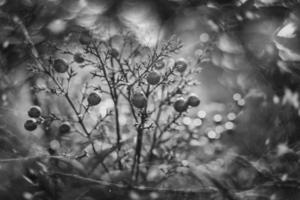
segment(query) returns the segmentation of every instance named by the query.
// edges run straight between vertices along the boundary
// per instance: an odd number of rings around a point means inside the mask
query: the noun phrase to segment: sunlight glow
[[[67,24],[64,20],[58,19],[56,20],[55,20],[49,23],[47,27],[52,33],[57,34],[61,33],[61,32],[65,31]]]
[[[287,38],[292,38],[296,36],[295,33],[295,32],[297,29],[297,28],[296,24],[292,23],[289,23],[286,25],[281,29],[280,30],[277,35],[277,36]]]
[[[120,17],[123,21],[136,35],[140,43],[146,46],[154,46],[161,38],[163,34],[163,32],[161,29],[160,21],[157,15],[151,7],[151,4],[148,5],[144,4],[136,4],[134,7],[124,6],[124,8],[120,15]]]

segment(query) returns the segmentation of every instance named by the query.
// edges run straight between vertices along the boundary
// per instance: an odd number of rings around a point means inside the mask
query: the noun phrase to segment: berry
[[[61,124],[59,128],[59,133],[64,134],[70,132],[71,128],[70,123],[69,122],[65,122]]]
[[[115,58],[119,56],[119,53],[117,49],[113,48],[110,50],[110,52],[111,56]]]
[[[175,101],[174,105],[173,105],[175,110],[178,112],[183,112],[187,110],[188,106],[188,105],[184,98],[181,97],[179,98]]]
[[[32,118],[39,118],[41,115],[41,108],[38,106],[32,106],[28,111],[28,116]]]
[[[155,63],[155,68],[159,70],[160,69],[164,68],[165,66],[165,64],[163,60],[162,59],[156,62],[158,63]]]
[[[193,94],[191,94],[188,98],[187,102],[189,103],[187,104],[193,107],[197,107],[200,103],[200,100],[197,95]]]
[[[90,32],[83,32],[80,34],[79,41],[82,45],[87,45],[91,43],[92,42],[92,38],[90,34],[88,33]]]
[[[53,67],[54,69],[57,73],[63,73],[67,72],[67,71],[69,67],[67,63],[62,59],[57,59],[55,60],[54,61]]]
[[[145,96],[142,92],[136,92],[138,93],[134,93],[132,96],[131,100],[133,105],[138,108],[144,108],[146,106],[147,102],[147,100]]]
[[[183,59],[179,59],[181,60],[176,61],[174,65],[174,67],[178,72],[183,73],[187,68],[187,62]]]
[[[48,150],[49,154],[51,155],[55,155],[56,153],[57,152],[49,147]]]
[[[94,106],[98,105],[101,101],[101,98],[98,93],[94,92],[93,92],[91,93],[90,93],[87,99],[89,107],[90,106]]]
[[[155,85],[159,83],[161,77],[160,76],[157,72],[153,71],[154,72],[149,72],[148,76],[147,77],[147,82],[151,85]]]
[[[35,119],[28,119],[24,124],[24,128],[29,131],[34,131],[37,127],[37,120]]]
[[[77,63],[83,63],[85,60],[81,53],[75,53],[73,57],[74,61]]]

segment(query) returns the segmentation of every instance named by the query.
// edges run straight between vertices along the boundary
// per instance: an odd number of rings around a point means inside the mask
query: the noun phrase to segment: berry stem
[[[137,128],[137,143],[136,145],[134,158],[132,168],[132,172],[131,170],[132,175],[132,179],[135,184],[138,180],[139,173],[139,169],[141,153],[143,137],[143,131],[144,133],[145,126],[144,126],[147,119],[147,108],[145,107],[141,113],[140,122],[140,123]]]
[[[101,65],[100,68],[104,76],[104,78],[109,88],[110,94],[111,97],[114,103],[115,118],[116,130],[116,143],[118,147],[117,152],[119,158],[119,152],[121,147],[120,143],[122,139],[121,137],[119,119],[118,101],[117,86],[116,88],[115,78],[115,74],[114,69],[111,78],[108,75],[105,67],[107,66],[105,64],[101,57],[100,53],[96,45],[93,42],[93,48],[95,52],[94,56],[95,55]],[[120,169],[123,169],[120,159],[118,163]],[[111,57],[110,61],[111,63],[111,67],[114,68],[113,61]]]
[[[37,49],[35,47],[34,43],[33,43],[29,34],[26,28],[23,23],[19,18],[15,17],[13,21],[21,28],[22,32],[24,35],[26,40],[29,44],[31,49],[31,54],[39,69],[43,70],[44,73],[51,77],[51,78],[58,87],[60,91],[64,94],[65,97],[72,109],[75,113],[78,119],[78,121],[84,132],[89,140],[90,140],[94,153],[97,154],[94,144],[91,140],[89,132],[88,132],[86,127],[75,106],[68,94],[64,89],[63,87],[52,74],[51,71],[44,67],[43,63],[39,56]]]

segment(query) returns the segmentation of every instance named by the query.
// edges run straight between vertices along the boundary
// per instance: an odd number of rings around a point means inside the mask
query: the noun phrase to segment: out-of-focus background
[[[38,52],[43,56],[52,55],[55,51],[47,44],[52,43],[71,49],[80,49],[76,46],[77,34],[85,30],[92,31],[96,38],[104,40],[125,30],[133,33],[139,43],[152,48],[158,43],[175,35],[183,41],[183,47],[176,57],[193,61],[193,66],[201,69],[201,73],[194,78],[200,81],[200,85],[191,90],[201,98],[201,104],[193,114],[208,121],[201,130],[205,136],[192,144],[201,146],[201,150],[193,151],[193,155],[216,169],[211,171],[227,183],[227,188],[231,188],[240,196],[247,194],[247,199],[297,199],[300,195],[298,190],[299,166],[299,111],[300,37],[299,33],[300,19],[300,3],[296,0],[177,0],[0,0],[0,145],[0,158],[6,159],[38,155],[46,151],[44,147],[47,142],[42,139],[45,133],[41,128],[31,133],[24,130],[24,121],[27,117],[27,111],[30,106],[38,103],[46,106],[52,101],[35,95],[32,89],[37,80],[28,72],[27,65],[31,58],[30,45],[24,35],[24,31],[15,22],[21,20]],[[25,189],[21,188],[25,183],[19,186],[17,182],[23,174],[22,162],[16,162],[8,167],[6,162],[0,162],[0,193],[3,193],[3,199],[14,199],[8,192],[22,192],[21,199],[32,199],[26,189],[33,190],[29,186]],[[251,161],[251,166],[232,161],[234,154]],[[222,134],[227,125],[220,126],[215,122],[230,120],[226,134]],[[88,72],[84,67],[78,78],[78,86]],[[191,122],[187,117],[184,122],[188,126]],[[167,184],[172,185],[179,181],[175,179]],[[260,196],[251,196],[250,193],[264,194]],[[226,160],[230,164],[221,166]],[[265,186],[272,182],[277,184]],[[205,59],[199,59],[205,54]],[[295,193],[289,196],[291,190]],[[213,140],[215,145],[210,145]]]

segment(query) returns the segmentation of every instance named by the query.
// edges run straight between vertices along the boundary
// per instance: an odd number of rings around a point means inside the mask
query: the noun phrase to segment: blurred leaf
[[[130,183],[131,177],[131,172],[128,170],[122,170],[124,171],[118,170],[113,170],[108,173],[104,174],[101,178],[103,180],[114,183],[128,183],[126,184]]]
[[[284,94],[282,102],[285,106],[285,104],[291,105],[296,109],[300,108],[299,107],[299,96],[298,92],[294,92],[287,88],[286,88],[284,92]]]
[[[226,198],[224,199],[233,200],[239,200],[238,196],[234,193],[233,194],[233,190],[232,192],[231,189],[227,187],[225,183],[214,177],[209,174],[206,174],[206,176],[214,185],[219,191],[221,196],[224,197]]]
[[[82,175],[86,175],[87,174],[86,167],[80,162],[74,159],[65,158],[61,157],[56,157],[54,158],[50,158],[54,161],[58,161],[54,163],[56,163],[56,167],[61,170],[67,172],[75,170],[77,172]]]
[[[240,42],[239,41],[238,37],[235,36],[231,34],[225,33],[221,35],[220,34],[217,45],[220,50],[227,53],[235,54],[239,54],[244,52],[243,48]]]
[[[91,189],[88,187],[75,188],[65,187],[61,193],[60,194],[60,198],[58,199],[65,200],[71,200],[80,199],[84,199],[85,194]]]

